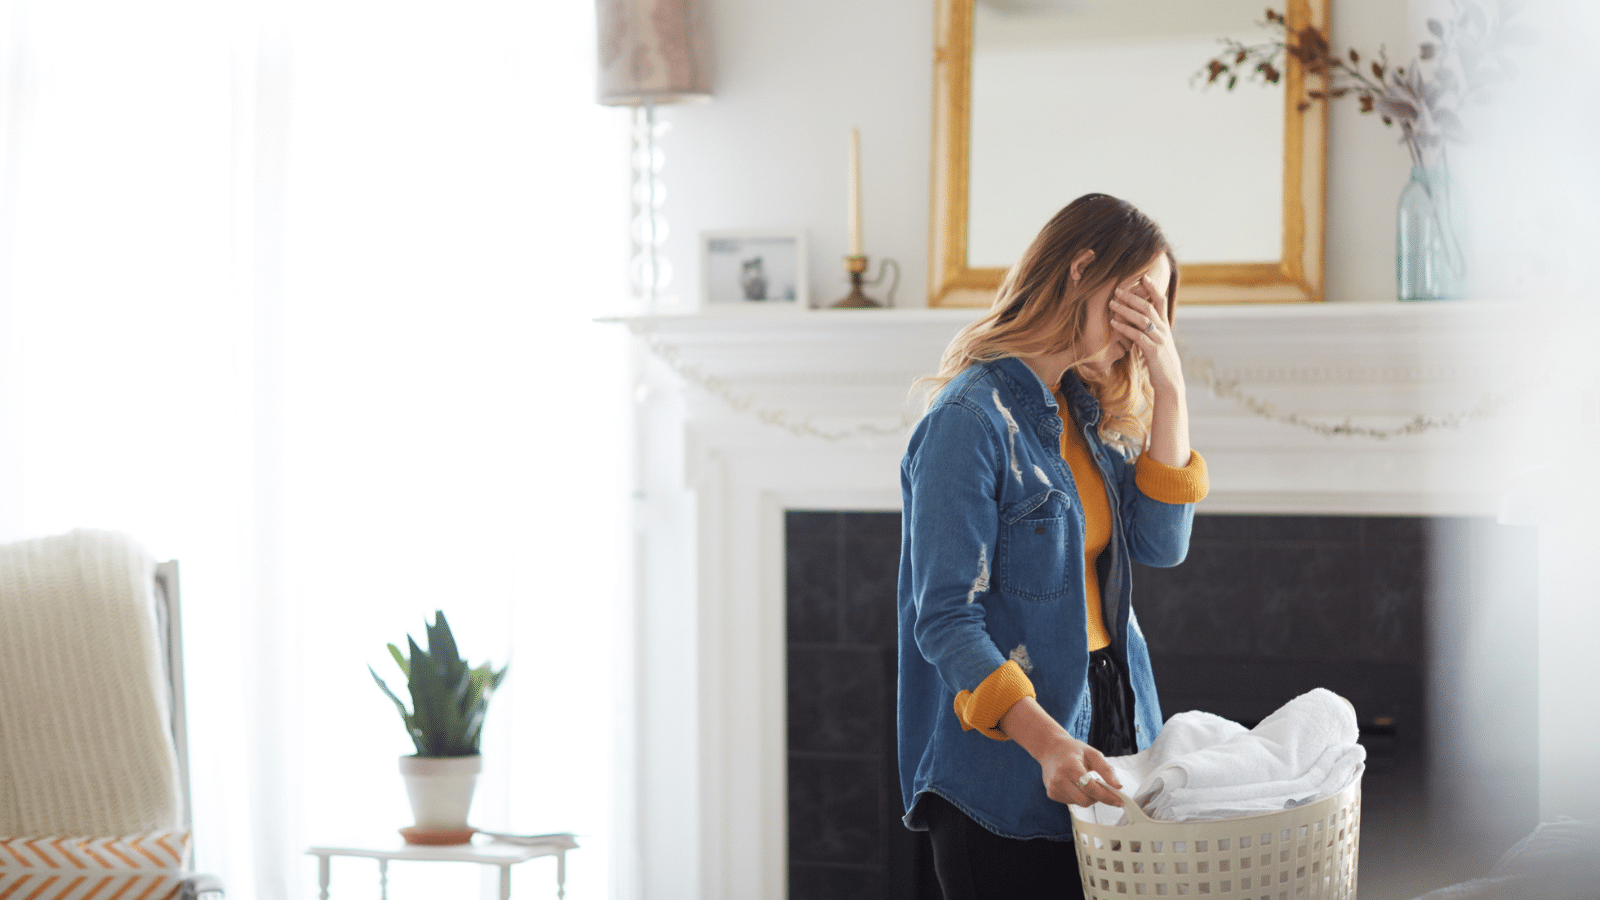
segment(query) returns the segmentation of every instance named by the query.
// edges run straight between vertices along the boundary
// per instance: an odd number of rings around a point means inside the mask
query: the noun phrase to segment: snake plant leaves
[[[452,669],[458,666],[464,670],[466,666],[465,661],[461,659],[450,629],[442,611],[437,611],[435,622],[426,627],[430,656],[448,669]]]
[[[403,673],[409,676],[409,662],[396,645],[390,642],[387,646],[390,653]]]
[[[409,735],[413,732],[412,718],[404,704],[369,665],[369,671],[380,688],[394,704],[399,712]]]
[[[436,612],[435,621],[426,626],[428,650],[424,649],[408,635],[409,658],[393,644],[388,645],[389,651],[408,680],[411,708],[408,713],[405,705],[369,666],[375,681],[396,706],[420,757],[446,757],[476,755],[479,751],[481,733],[490,698],[506,674],[507,666],[495,671],[486,663],[471,669],[460,654],[443,612]]]

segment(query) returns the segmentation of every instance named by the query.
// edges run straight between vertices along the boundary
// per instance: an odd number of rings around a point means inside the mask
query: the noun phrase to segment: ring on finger
[[[1076,785],[1080,788],[1086,787],[1092,779],[1092,773],[1085,773],[1081,778],[1077,780]]]
[[[1154,319],[1150,319],[1144,330],[1143,328],[1144,333],[1149,334],[1155,330],[1156,323]]]

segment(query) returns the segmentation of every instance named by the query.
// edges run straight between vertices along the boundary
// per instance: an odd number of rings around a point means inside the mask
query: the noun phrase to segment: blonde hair
[[[1088,314],[1087,298],[1107,284],[1115,284],[1136,274],[1160,253],[1166,256],[1172,268],[1165,294],[1169,324],[1175,311],[1178,276],[1176,260],[1158,225],[1126,201],[1098,193],[1081,196],[1061,210],[1047,223],[1006,276],[989,311],[958,333],[944,352],[938,373],[919,379],[914,388],[929,405],[943,387],[971,365],[1007,357],[1029,358],[1055,353],[1078,344],[1085,330]],[[1102,409],[1100,437],[1131,455],[1143,449],[1149,434],[1154,393],[1140,353],[1128,352],[1101,375],[1090,367],[1096,357],[1075,360],[1067,369],[1078,373]],[[1072,262],[1085,248],[1094,252],[1076,284],[1071,277]]]

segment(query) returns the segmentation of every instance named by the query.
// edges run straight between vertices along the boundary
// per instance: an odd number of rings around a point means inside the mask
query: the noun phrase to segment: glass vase
[[[1398,294],[1401,301],[1460,299],[1465,279],[1465,260],[1456,208],[1448,171],[1442,161],[1434,164],[1415,164],[1410,179],[1401,193],[1398,205],[1397,236],[1397,268]]]

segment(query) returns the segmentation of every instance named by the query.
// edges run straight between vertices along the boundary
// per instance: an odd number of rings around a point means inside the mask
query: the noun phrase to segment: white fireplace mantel
[[[1494,416],[1456,426],[1381,440],[1360,436],[1329,436],[1259,416],[1238,399],[1216,397],[1203,379],[1208,362],[1217,382],[1234,383],[1241,394],[1316,423],[1395,428],[1419,415],[1434,419],[1480,408],[1487,399],[1514,392],[1503,355],[1506,327],[1516,321],[1502,305],[1469,303],[1182,306],[1176,329],[1188,366],[1193,443],[1207,457],[1213,482],[1207,512],[1350,514],[1493,514],[1501,492],[1500,479],[1482,470],[1484,448],[1500,434]],[[684,428],[692,449],[685,461],[693,484],[703,462],[742,452],[820,454],[889,452],[898,459],[903,425],[916,415],[906,396],[914,378],[932,371],[951,335],[977,315],[973,310],[832,310],[709,316],[644,317],[628,320],[630,327],[688,372]],[[871,433],[851,440],[820,440],[763,422],[762,414],[834,434],[864,425]]]
[[[913,379],[934,370],[944,346],[976,310],[827,310],[622,319],[640,339],[639,429],[642,452],[640,521],[645,532],[639,609],[638,764],[642,879],[647,897],[782,899],[786,894],[785,702],[783,512],[790,509],[898,510],[898,463],[915,409],[905,400]],[[1201,513],[1493,515],[1512,470],[1507,407],[1455,427],[1384,439],[1326,435],[1261,416],[1264,407],[1310,421],[1392,429],[1419,415],[1432,419],[1482,407],[1486,398],[1515,388],[1505,360],[1507,309],[1490,303],[1181,306],[1176,324],[1189,378],[1192,444],[1207,458],[1212,487]],[[1232,383],[1259,408],[1213,394],[1201,376],[1208,366],[1218,383]]]

